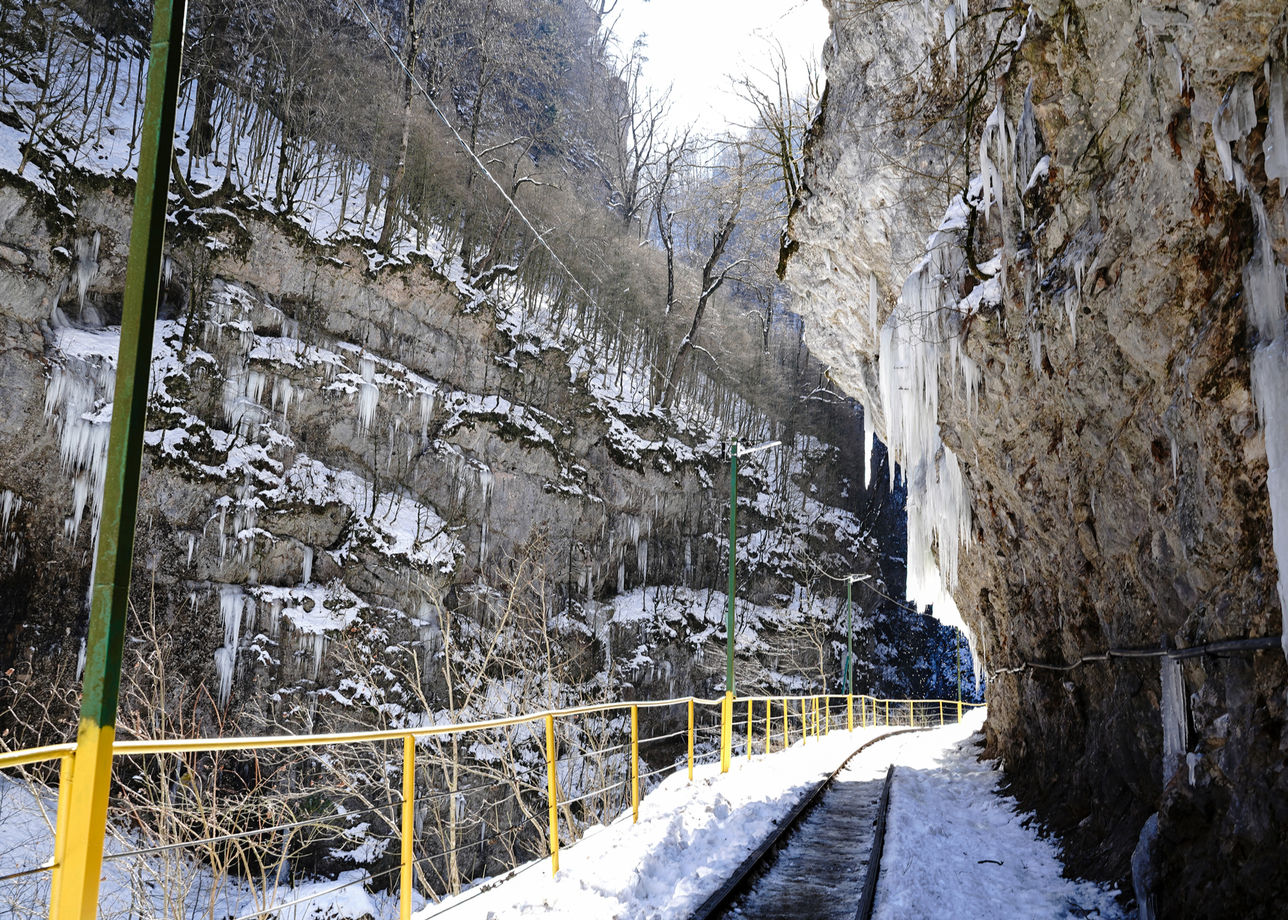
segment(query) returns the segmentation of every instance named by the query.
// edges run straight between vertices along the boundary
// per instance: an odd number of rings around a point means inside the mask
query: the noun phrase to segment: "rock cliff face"
[[[521,292],[483,294],[420,259],[374,271],[358,248],[319,245],[262,213],[215,211],[183,216],[172,236],[168,280],[156,344],[132,598],[131,661],[165,662],[169,681],[127,680],[126,731],[156,732],[147,719],[156,693],[209,697],[199,724],[165,730],[302,729],[387,723],[410,711],[466,718],[538,700],[709,692],[724,681],[724,595],[708,588],[724,584],[728,497],[727,437],[779,437],[788,446],[745,465],[740,476],[739,689],[836,686],[844,588],[818,576],[817,568],[898,574],[877,552],[876,535],[896,524],[901,509],[881,482],[866,490],[848,467],[862,434],[853,405],[831,401],[782,419],[713,386],[668,416],[647,407],[637,369],[608,366],[596,354],[595,331],[525,305]],[[129,217],[128,184],[81,176],[73,217],[24,181],[0,185],[0,313],[8,346],[0,357],[0,486],[5,564],[0,575],[0,700],[45,739],[68,710],[48,706],[48,688],[74,692],[110,408]],[[875,666],[860,673],[901,694],[914,674],[872,650],[890,637],[867,596],[859,598],[858,651]],[[558,673],[546,684],[529,656],[541,635],[561,649]],[[497,688],[463,708],[449,685],[468,680]],[[416,658],[417,691],[386,659],[390,647]],[[783,322],[775,346],[796,350],[799,327]],[[916,639],[925,660],[944,640],[922,630]],[[449,666],[444,644],[455,642],[460,660]],[[315,719],[327,704],[339,711],[324,724]],[[514,640],[489,650],[493,632]]]
[[[801,248],[789,266],[812,348],[872,416],[909,478],[909,589],[952,617],[947,589],[972,632],[989,678],[988,744],[1018,788],[1067,842],[1073,870],[1129,883],[1131,853],[1139,845],[1137,891],[1167,917],[1275,916],[1288,893],[1283,841],[1288,833],[1287,670],[1279,642],[1288,520],[1273,520],[1272,507],[1283,510],[1288,364],[1283,330],[1288,174],[1285,99],[1288,21],[1282,3],[1035,3],[988,12],[957,2],[935,11],[918,3],[836,3],[827,64],[828,89],[810,148],[809,186],[790,227]],[[1175,659],[1103,657],[1107,649],[1153,649],[1262,637],[1271,645]],[[1159,813],[1157,838],[1141,841],[1141,827]]]

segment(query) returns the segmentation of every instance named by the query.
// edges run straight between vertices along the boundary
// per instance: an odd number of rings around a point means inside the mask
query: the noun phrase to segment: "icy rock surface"
[[[912,571],[934,565],[969,628],[990,679],[989,742],[1026,798],[1065,835],[1077,869],[1124,881],[1140,827],[1156,811],[1161,838],[1187,842],[1158,852],[1158,916],[1203,917],[1238,911],[1263,917],[1288,891],[1272,855],[1283,835],[1285,673],[1261,651],[1235,660],[1188,659],[1170,699],[1189,698],[1190,736],[1177,739],[1185,765],[1165,788],[1157,768],[1164,738],[1158,664],[1090,663],[1055,672],[1025,669],[1025,662],[1067,664],[1109,648],[1280,636],[1284,629],[1286,553],[1284,267],[1288,260],[1284,175],[1285,28],[1280,4],[1263,0],[1164,7],[1113,1],[1093,8],[1037,3],[1019,13],[984,12],[958,32],[955,51],[919,4],[834,5],[828,60],[829,93],[807,180],[811,192],[789,230],[802,246],[789,265],[811,346],[873,417],[877,435],[901,447],[909,488],[909,588],[923,597]],[[969,125],[957,116],[965,78],[983,68],[995,47],[1004,52]],[[1235,868],[1219,856],[1231,847],[1257,855]],[[879,290],[878,332],[868,320],[873,274]],[[965,169],[939,159],[946,149],[968,151]],[[961,476],[960,490],[943,471],[950,456]]]

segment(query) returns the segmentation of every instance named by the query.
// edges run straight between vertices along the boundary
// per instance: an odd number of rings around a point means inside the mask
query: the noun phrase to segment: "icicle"
[[[950,73],[955,76],[958,70],[958,57],[957,34],[958,23],[957,14],[957,7],[955,3],[949,3],[945,8],[943,16],[945,35],[949,45],[950,59]]]
[[[46,391],[44,414],[46,420],[56,417],[62,470],[72,478],[72,513],[65,521],[64,532],[69,540],[74,540],[79,530],[86,505],[91,509],[91,534],[96,539],[101,511],[103,478],[105,474],[114,382],[114,368],[107,364],[93,365],[76,360],[67,366],[54,365]]]
[[[433,390],[422,390],[419,394],[418,398],[419,406],[419,417],[421,428],[421,435],[422,439],[427,438],[428,427],[434,411],[435,398]]]
[[[6,489],[0,492],[0,515],[2,515],[2,523],[3,531],[7,533],[11,522],[23,505],[23,500],[10,490]]]
[[[1164,656],[1161,665],[1161,711],[1164,744],[1163,763],[1163,784],[1171,780],[1177,769],[1182,756],[1188,748],[1188,718],[1186,708],[1186,695],[1184,679],[1179,660]]]
[[[191,567],[196,543],[195,534],[188,534],[187,565]]]
[[[83,318],[84,315],[85,300],[88,289],[98,271],[98,261],[101,239],[100,232],[96,230],[91,237],[81,237],[76,240],[77,262],[75,268],[75,273],[78,295],[78,305]]]
[[[1261,341],[1253,353],[1251,375],[1252,392],[1264,434],[1268,465],[1267,490],[1269,495],[1272,521],[1272,542],[1279,570],[1278,591],[1281,605],[1284,654],[1288,658],[1288,315],[1285,311],[1285,295],[1288,290],[1284,268],[1275,258],[1271,243],[1271,230],[1260,195],[1252,194],[1251,198],[1256,234],[1252,254],[1243,272],[1247,316]]]
[[[360,431],[365,432],[369,430],[375,413],[379,396],[379,388],[375,381],[375,363],[373,359],[363,358],[361,362],[362,381],[359,388],[358,411],[358,420]]]
[[[271,408],[275,411],[280,411],[284,417],[288,414],[290,404],[293,397],[293,387],[291,381],[287,378],[283,377],[276,380],[272,391]]]
[[[490,468],[483,466],[478,471],[478,482],[481,492],[479,567],[482,568],[486,560],[487,554],[491,491],[493,483],[493,475]]]
[[[871,467],[875,436],[871,412],[865,407],[864,412],[864,444],[863,481],[865,490],[870,489],[871,473]]]
[[[1031,368],[1035,376],[1041,376],[1042,368],[1042,334],[1041,329],[1036,326],[1028,331],[1028,339],[1030,348]]]
[[[1268,124],[1263,146],[1265,169],[1267,180],[1278,180],[1280,196],[1288,199],[1288,66],[1284,62],[1277,61],[1267,64],[1267,81],[1269,88]]]
[[[1252,79],[1250,75],[1241,75],[1225,95],[1212,122],[1212,128],[1215,146],[1223,168],[1226,180],[1233,182],[1242,189],[1242,170],[1237,171],[1232,155],[1231,144],[1242,140],[1256,127],[1257,121]]]
[[[878,282],[875,273],[869,272],[869,286],[868,313],[869,331],[874,341],[878,335],[878,315],[879,299]]]
[[[303,552],[302,575],[301,585],[308,585],[312,580],[312,575],[314,559],[314,549],[310,546],[305,546]]]
[[[1073,288],[1071,287],[1065,289],[1064,304],[1065,310],[1068,321],[1072,346],[1076,348],[1077,340],[1077,311],[1080,304]]]

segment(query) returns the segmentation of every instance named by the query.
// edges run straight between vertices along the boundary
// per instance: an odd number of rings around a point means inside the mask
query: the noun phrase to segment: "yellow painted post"
[[[552,875],[557,874],[559,867],[559,842],[558,829],[556,756],[553,714],[546,714],[545,719],[548,811],[549,833],[549,844],[552,863]]]
[[[772,699],[766,698],[766,716],[765,739],[765,754],[771,753],[772,719]]]
[[[747,759],[750,760],[752,755],[753,731],[754,722],[753,721],[753,701],[749,698],[747,702],[747,719],[748,723],[747,732]]]
[[[688,779],[691,783],[693,778],[694,762],[694,699],[690,698],[687,705],[688,719],[688,734],[687,743],[688,765]]]
[[[727,773],[730,767],[731,759],[733,691],[726,691],[721,706],[721,773]]]
[[[62,868],[67,850],[71,792],[73,780],[75,753],[69,753],[60,757],[59,790],[55,829],[54,864],[51,877],[50,902],[50,920],[58,920],[59,914],[58,905]]]
[[[962,703],[960,699],[957,702],[957,721],[960,723],[962,720]]]
[[[853,731],[854,727],[854,717],[853,706],[854,698],[852,694],[848,694],[847,697],[847,731]]]
[[[788,714],[788,701],[784,697],[782,701],[783,709],[783,747],[785,751],[790,745],[790,732]]]
[[[890,724],[889,700],[887,699],[883,702],[885,702],[885,725],[888,727]]]
[[[401,849],[400,876],[400,920],[410,920],[412,908],[413,877],[414,811],[415,783],[415,737],[409,734],[403,737],[403,761]]]
[[[939,721],[941,728],[944,724],[944,715],[943,702],[941,699],[939,702]]]
[[[913,701],[908,699],[909,717],[909,727],[915,727]]]
[[[807,729],[808,725],[807,718],[807,698],[803,697],[801,698],[801,704],[802,743],[807,742],[808,733]]]
[[[639,785],[638,723],[638,706],[631,705],[631,747],[632,751],[631,760],[632,806],[633,822],[638,822],[640,792]]]

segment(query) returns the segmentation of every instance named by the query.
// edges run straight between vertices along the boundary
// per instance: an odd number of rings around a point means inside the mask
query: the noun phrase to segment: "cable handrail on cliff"
[[[1135,659],[1156,658],[1183,659],[1209,655],[1254,653],[1258,651],[1276,650],[1282,647],[1282,634],[1267,636],[1218,640],[1194,646],[1175,648],[1162,646],[1155,648],[1109,648],[1105,652],[1086,655],[1071,663],[1057,663],[1034,661],[1025,661],[1016,666],[992,669],[987,672],[988,680],[999,674],[1014,674],[1029,670],[1071,671],[1086,663],[1116,659]]]

